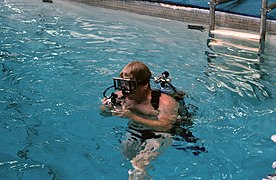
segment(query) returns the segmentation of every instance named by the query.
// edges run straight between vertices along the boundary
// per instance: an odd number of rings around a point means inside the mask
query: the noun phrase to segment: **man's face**
[[[122,79],[126,79],[131,80],[136,82],[136,87],[133,89],[136,89],[130,92],[131,93],[126,93],[124,94],[127,98],[131,100],[135,100],[140,99],[144,97],[145,87],[144,89],[145,85],[141,84],[138,84],[142,82],[140,81],[136,81],[134,77],[133,78],[132,74],[128,73],[127,71],[123,71],[120,75]],[[120,90],[122,90],[121,88]]]
[[[127,94],[125,95],[128,99],[133,100],[138,100],[142,98],[140,97],[144,95],[144,85],[138,85],[136,91],[130,94]]]

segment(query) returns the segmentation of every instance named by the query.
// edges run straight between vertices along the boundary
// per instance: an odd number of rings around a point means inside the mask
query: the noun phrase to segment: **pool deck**
[[[144,1],[124,0],[70,0],[84,3],[95,6],[112,9],[125,11],[135,13],[163,18],[168,19],[186,22],[200,25],[209,26],[209,10],[203,9],[186,7],[180,6],[176,6],[159,3],[149,2]],[[217,11],[216,12],[216,26],[221,27],[231,28],[256,32],[260,32],[260,18],[251,17]],[[272,34],[276,34],[276,21],[271,20],[267,20],[267,32]]]

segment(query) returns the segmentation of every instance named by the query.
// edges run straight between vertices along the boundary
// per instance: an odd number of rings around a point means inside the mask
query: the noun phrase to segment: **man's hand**
[[[125,108],[121,109],[118,109],[110,111],[113,113],[111,114],[122,118],[127,118],[132,119],[133,114],[129,109]]]

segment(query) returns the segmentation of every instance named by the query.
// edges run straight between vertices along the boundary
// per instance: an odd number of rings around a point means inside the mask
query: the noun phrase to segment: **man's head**
[[[118,85],[119,88],[118,89],[122,90],[125,95],[134,97],[138,95],[138,96],[144,94],[145,91],[150,88],[150,86],[149,82],[152,74],[151,73],[148,67],[143,63],[138,61],[134,61],[126,65],[123,69],[120,74],[120,78],[122,78],[122,80],[117,79],[117,80],[113,82]],[[123,79],[127,80],[129,81],[123,81]],[[134,81],[134,83],[131,82]]]
[[[145,85],[150,82],[149,81],[152,75],[151,72],[147,66],[143,63],[139,61],[135,61],[126,65],[123,69],[120,74],[120,77],[125,79],[127,78],[131,79],[136,80],[138,85]]]

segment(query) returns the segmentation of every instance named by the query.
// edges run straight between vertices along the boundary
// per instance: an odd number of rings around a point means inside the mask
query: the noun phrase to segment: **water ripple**
[[[213,52],[211,54],[207,52],[208,58],[208,65],[206,68],[205,74],[207,75],[208,81],[206,85],[207,89],[214,89],[211,91],[217,90],[222,87],[236,93],[240,96],[244,96],[251,97],[259,99],[263,99],[271,97],[271,95],[264,84],[263,80],[267,77],[266,71],[262,67],[261,61],[254,56],[251,59],[238,56],[234,56],[230,58],[229,56],[221,55],[218,54],[214,56]],[[211,85],[214,84],[215,86]]]
[[[106,118],[100,116],[99,108],[102,91],[112,83],[112,77],[117,76],[124,65],[131,60],[140,60],[146,62],[157,76],[165,70],[169,70],[176,86],[188,92],[187,103],[191,107],[197,110],[194,119],[194,125],[191,129],[194,135],[202,140],[208,152],[195,158],[188,155],[183,159],[176,158],[184,155],[180,152],[170,154],[173,162],[181,161],[177,172],[185,175],[191,171],[206,171],[200,174],[203,178],[208,176],[206,165],[211,167],[211,171],[216,173],[212,178],[223,177],[221,178],[235,177],[242,171],[240,161],[245,158],[249,159],[246,153],[256,155],[266,152],[260,140],[266,136],[264,130],[269,132],[270,137],[275,126],[275,119],[273,115],[275,111],[272,95],[275,84],[275,58],[274,54],[275,48],[269,47],[269,52],[263,59],[248,51],[227,48],[221,52],[209,50],[206,46],[206,39],[207,35],[201,32],[191,32],[185,30],[186,25],[174,21],[172,26],[166,21],[158,21],[154,18],[149,17],[131,18],[125,21],[123,16],[115,16],[113,11],[93,12],[101,9],[90,7],[78,4],[71,9],[55,10],[56,6],[51,6],[62,2],[57,1],[53,4],[34,5],[35,0],[25,0],[26,6],[19,2],[13,3],[18,0],[8,0],[4,3],[10,3],[12,7],[1,6],[0,38],[0,96],[1,142],[3,151],[13,156],[0,154],[7,158],[0,161],[0,168],[8,175],[18,173],[17,179],[24,179],[28,175],[36,177],[40,176],[46,178],[71,178],[63,174],[57,177],[57,172],[64,172],[68,164],[80,161],[89,162],[81,167],[75,168],[76,174],[92,170],[96,167],[98,172],[92,175],[107,176],[111,166],[104,166],[111,158],[105,155],[116,147],[115,153],[120,153],[119,147],[113,127],[120,126],[119,132],[121,136],[125,131],[126,121],[121,121],[114,117]],[[115,158],[114,166],[119,175],[125,176],[118,165],[125,163],[119,158]],[[223,171],[225,167],[234,169],[231,173]],[[62,152],[64,156],[62,161],[56,161]],[[187,142],[178,142],[185,149]],[[198,159],[207,162],[199,164]],[[54,169],[48,164],[55,164]],[[236,155],[242,150],[241,156]],[[208,50],[207,56],[203,53]],[[233,146],[234,151],[228,147]],[[128,166],[124,165],[122,171]],[[83,177],[90,176],[85,173]]]

